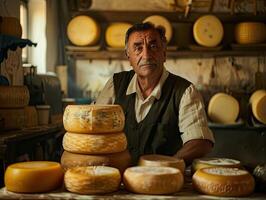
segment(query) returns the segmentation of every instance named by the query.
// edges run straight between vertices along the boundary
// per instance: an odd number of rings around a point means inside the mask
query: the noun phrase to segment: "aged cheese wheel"
[[[178,169],[183,173],[184,173],[185,167],[185,163],[183,159],[179,159],[172,156],[168,156],[162,155],[150,154],[152,155],[144,155],[140,157],[139,161],[139,165],[142,166],[148,166],[169,167],[173,167]]]
[[[167,42],[169,43],[172,37],[173,32],[172,30],[172,26],[168,19],[162,16],[157,15],[153,15],[148,17],[142,22],[149,22],[153,24],[157,27],[157,26],[161,26],[165,28],[165,34]]]
[[[240,161],[234,159],[224,158],[201,158],[197,159],[194,159],[192,163],[192,172],[194,172],[198,170],[198,169],[210,167],[225,167],[236,168],[240,168],[241,166],[241,165]]]
[[[21,108],[27,106],[29,102],[30,96],[28,88],[25,86],[0,86],[0,108]]]
[[[4,180],[7,190],[14,192],[23,193],[28,193],[47,192],[55,189],[61,186],[63,182],[63,171],[59,163],[55,162],[41,161],[32,161],[26,162],[16,163],[8,166],[7,170],[5,171],[5,175]]]
[[[20,129],[24,127],[25,125],[25,115],[24,108],[18,108],[10,109],[12,108],[2,109],[0,107],[0,121],[3,121],[3,129],[7,130],[16,129]]]
[[[182,188],[184,181],[183,175],[180,170],[175,168],[169,167],[162,167],[142,166],[138,166],[132,167],[126,169],[123,176],[123,182],[125,185],[126,189],[130,191],[135,193],[148,194],[169,194],[177,192]]]
[[[98,23],[92,18],[88,16],[82,15],[75,17],[68,23],[67,30],[67,35],[69,39],[74,45],[83,46],[89,45],[93,45],[97,43],[100,37],[100,27]]]
[[[266,26],[264,23],[258,22],[240,22],[242,23],[238,23],[235,27],[235,39],[237,43],[242,44],[249,44],[262,43],[266,41]]]
[[[124,129],[125,118],[124,113],[122,109],[119,105],[68,105],[64,112],[63,119],[63,123],[66,130],[70,132],[81,133],[105,133],[120,132]]]
[[[266,90],[257,90],[251,95],[250,100],[250,101],[252,112],[256,119],[260,122],[264,124],[266,124]]]
[[[237,168],[231,168],[216,167],[212,168],[203,168],[199,170],[193,175],[192,179],[193,187],[198,191],[205,194],[219,196],[234,196],[234,197],[250,195],[253,191],[255,186],[255,182],[253,177],[249,173],[249,172],[245,170],[241,170]]]
[[[67,170],[65,174],[64,180],[66,188],[68,191],[81,194],[97,194],[108,193],[113,192],[119,189],[120,184],[121,180],[121,176],[119,170],[115,168],[104,166],[90,166],[86,167],[77,167]]]
[[[103,134],[82,134],[70,133],[68,132],[64,135],[63,140],[63,146],[65,150],[73,153],[90,154],[105,154],[121,152],[125,150],[126,150],[127,144],[127,140],[125,135],[124,132],[115,133]]]
[[[18,18],[12,17],[1,17],[0,15],[0,34],[10,35],[13,36],[21,38],[22,34],[22,27]]]
[[[216,16],[212,15],[205,15],[196,20],[196,21],[193,26],[193,35],[196,42],[200,45],[208,47],[214,47],[218,45],[222,41],[224,33],[223,26],[221,22]]]
[[[127,150],[122,152],[117,153],[100,155],[94,155],[76,154],[65,151],[62,155],[61,160],[61,164],[64,169],[65,170],[76,167],[87,166],[100,166],[100,165],[113,167],[119,169],[120,172],[123,173],[125,169],[129,167],[131,164],[131,158],[129,153]]]
[[[108,26],[105,33],[105,37],[107,45],[111,47],[120,48],[124,48],[125,46],[125,36],[127,31],[132,25],[133,24],[125,23],[120,23],[116,22],[118,23],[113,23]]]
[[[224,93],[218,93],[211,97],[211,98],[208,105],[208,115],[210,119],[214,122],[224,124],[230,124],[235,123],[237,118],[239,114],[239,104],[237,100],[232,96]]]

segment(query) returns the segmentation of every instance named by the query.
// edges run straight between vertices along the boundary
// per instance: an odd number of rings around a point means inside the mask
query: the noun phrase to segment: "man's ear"
[[[124,53],[125,51],[125,55],[128,59],[129,57],[127,50],[125,48]]]

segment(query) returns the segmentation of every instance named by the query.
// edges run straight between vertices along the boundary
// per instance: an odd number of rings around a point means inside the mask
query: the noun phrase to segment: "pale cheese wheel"
[[[193,35],[196,42],[200,45],[207,47],[214,47],[218,45],[219,45],[223,38],[224,33],[223,26],[221,22],[216,16],[212,15],[205,15],[197,19],[193,26]]]
[[[266,124],[266,90],[257,90],[251,95],[250,100],[250,101],[252,112],[256,119],[260,122],[264,124]]]
[[[20,129],[24,127],[25,127],[25,113],[24,108],[18,108],[10,109],[12,108],[9,108],[5,109],[0,109],[0,121],[2,121],[3,125],[3,129],[8,130],[16,129]]]
[[[172,37],[173,33],[172,26],[168,19],[162,16],[158,15],[153,15],[151,16],[150,16],[143,20],[143,22],[149,22],[153,24],[154,24],[155,27],[160,26],[164,27],[165,29],[165,34],[167,42],[168,43],[169,43]]]
[[[227,197],[230,196],[234,197],[250,195],[253,191],[255,186],[255,182],[253,177],[249,173],[249,172],[245,170],[241,170],[237,168],[231,168],[216,167],[212,168],[203,168],[199,170],[193,175],[192,179],[193,187],[198,191],[205,194],[219,196],[223,196]]]
[[[236,168],[240,168],[241,166],[241,162],[238,160],[226,158],[218,158],[212,157],[214,158],[204,158],[194,159],[192,163],[192,168],[191,166],[192,173],[193,173],[198,170],[203,168],[214,167],[223,167]]]
[[[139,162],[139,166],[143,166],[166,167],[173,167],[179,169],[183,174],[185,170],[185,163],[183,159],[179,159],[172,156],[161,155],[151,154],[149,155],[144,155],[140,157]]]
[[[118,190],[121,182],[121,176],[119,170],[115,168],[104,166],[90,166],[86,167],[77,167],[67,170],[65,174],[64,179],[65,186],[68,191],[80,194],[100,194],[113,192]]]
[[[61,164],[64,170],[65,170],[76,167],[87,166],[100,166],[100,165],[104,166],[108,166],[116,168],[122,173],[131,165],[131,157],[128,151],[128,150],[125,151],[111,154],[95,155],[75,154],[70,152],[64,151],[61,158]]]
[[[5,186],[9,191],[21,193],[30,193],[47,192],[55,189],[61,186],[63,182],[63,171],[59,163],[55,162],[45,161],[30,161],[26,162],[16,163],[8,166],[7,170],[5,172],[4,183],[5,181]]]
[[[91,17],[83,15],[82,15],[74,17],[68,24],[67,27],[67,35],[69,39],[74,45],[83,46],[89,45],[93,45],[97,43],[100,37],[100,27],[96,20]]]
[[[148,194],[169,194],[177,192],[182,188],[184,181],[183,175],[180,170],[175,168],[169,167],[162,167],[142,166],[138,166],[132,167],[126,169],[123,176],[123,182],[125,185],[126,189],[130,191],[135,193]]]
[[[105,154],[121,152],[127,149],[127,140],[125,135],[124,132],[115,133],[103,134],[82,134],[70,133],[68,132],[64,135],[63,140],[63,144],[64,150],[74,153],[87,154]]]
[[[64,127],[67,131],[71,132],[80,133],[105,133],[120,132],[124,129],[125,118],[124,113],[120,105],[68,105],[65,109],[63,117],[63,121]]]
[[[223,93],[218,93],[211,97],[211,98],[208,105],[208,115],[211,120],[216,123],[227,124],[232,124],[236,122],[237,116],[238,118],[240,108],[239,103],[233,96]]]
[[[125,46],[125,38],[127,30],[133,25],[128,23],[116,22],[118,23],[113,23],[108,26],[105,33],[105,39],[108,46],[116,48],[124,48]]]

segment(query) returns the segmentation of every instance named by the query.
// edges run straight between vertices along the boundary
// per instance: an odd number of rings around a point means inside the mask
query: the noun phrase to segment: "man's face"
[[[166,59],[166,53],[165,48],[159,34],[156,30],[137,31],[130,34],[128,41],[127,54],[130,63],[137,75],[144,77],[149,77],[158,74],[162,73],[163,65]]]

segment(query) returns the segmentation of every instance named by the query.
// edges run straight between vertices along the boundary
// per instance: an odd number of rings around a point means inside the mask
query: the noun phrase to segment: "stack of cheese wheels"
[[[198,191],[205,194],[219,196],[225,196],[223,197],[231,196],[236,197],[241,196],[245,196],[250,195],[253,191],[255,186],[255,182],[253,177],[248,171],[237,168],[212,167],[214,168],[204,168],[200,169],[193,175],[192,179],[193,187]]]
[[[143,22],[149,22],[153,24],[154,24],[155,27],[161,26],[162,27],[165,29],[165,34],[167,42],[168,43],[169,43],[172,37],[173,33],[172,26],[168,19],[162,16],[158,15],[153,15],[151,16],[150,16],[143,20]]]
[[[82,15],[74,17],[68,24],[67,29],[67,35],[69,39],[73,44],[78,46],[95,45],[98,41],[100,37],[100,27],[96,20],[88,16]]]
[[[120,169],[121,174],[130,165],[131,161],[130,154],[126,149],[127,145],[126,137],[123,131],[125,121],[125,117],[122,108],[118,105],[68,105],[64,112],[63,120],[64,126],[67,132],[64,136],[63,141],[64,152],[61,158],[61,164],[66,171],[80,167],[105,165]],[[91,194],[96,193],[100,193],[101,188],[90,188],[90,186],[86,189],[80,189],[84,186],[80,183],[79,187],[76,183],[71,183],[72,179],[73,178],[65,179],[65,183],[69,191],[76,192],[82,191],[81,193]],[[112,170],[107,169],[106,174],[105,173],[105,168],[100,168],[97,172],[102,173],[101,177],[112,178],[109,174],[117,173]],[[83,177],[87,172],[87,168],[79,168],[83,170],[72,171],[74,172],[76,178],[78,176]],[[93,171],[88,172],[88,176],[93,176]],[[109,192],[109,190],[103,190],[102,193]]]
[[[135,193],[148,194],[169,194],[177,192],[182,188],[184,181],[183,175],[180,170],[172,167],[162,167],[142,166],[133,167],[127,168],[123,176],[123,182],[125,185],[126,189],[130,191]]]
[[[113,23],[108,26],[105,33],[105,39],[108,46],[116,48],[124,48],[125,46],[125,36],[127,31],[132,25],[133,24],[118,22],[114,23]]]
[[[59,163],[55,162],[45,161],[32,161],[26,162],[16,163],[8,166],[7,170],[5,172],[4,180],[7,190],[14,192],[23,193],[33,193],[46,192],[57,189],[58,187],[62,186],[64,173]]]
[[[24,108],[28,105],[30,97],[30,95],[27,87],[25,86],[0,86],[0,119],[4,119],[4,129],[8,130],[9,129],[19,129],[25,126],[25,112]]]
[[[249,101],[251,105],[252,112],[255,118],[260,122],[264,124],[266,124],[266,90],[256,90],[251,96]]]
[[[224,33],[223,26],[221,22],[216,16],[212,15],[205,15],[196,20],[196,21],[193,26],[193,35],[196,42],[200,45],[207,47],[215,47],[219,45],[223,38]]]
[[[225,167],[236,168],[240,168],[241,166],[241,162],[237,160],[233,159],[225,158],[201,158],[193,160],[191,169],[193,173],[198,170],[203,168],[214,167]]]
[[[218,93],[211,97],[211,98],[208,105],[208,115],[212,122],[223,124],[232,124],[236,122],[237,116],[238,118],[240,108],[239,105],[238,101],[232,96],[224,93]]]
[[[179,169],[184,175],[185,167],[185,163],[183,159],[179,159],[172,156],[159,155],[153,154],[149,154],[151,155],[144,155],[140,157],[139,162],[139,166],[146,166],[163,167],[171,167]]]

